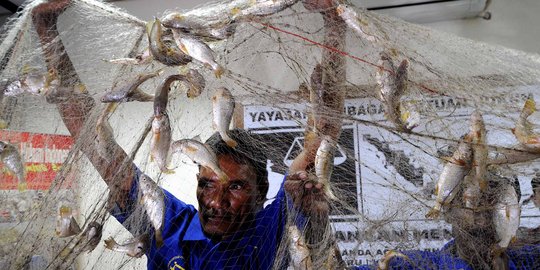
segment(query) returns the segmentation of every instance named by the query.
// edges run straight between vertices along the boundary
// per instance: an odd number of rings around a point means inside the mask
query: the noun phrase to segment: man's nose
[[[226,195],[223,189],[219,189],[211,195],[211,197],[209,205],[210,208],[219,209],[221,209],[228,206],[227,205]]]

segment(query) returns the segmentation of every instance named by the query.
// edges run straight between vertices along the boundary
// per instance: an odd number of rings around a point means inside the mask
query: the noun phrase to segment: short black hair
[[[256,181],[258,189],[263,199],[265,198],[269,187],[268,178],[268,173],[266,169],[267,161],[267,156],[264,148],[257,144],[257,142],[252,133],[248,131],[239,129],[228,130],[228,135],[237,142],[237,146],[233,148],[227,145],[218,132],[214,133],[211,137],[207,139],[205,143],[214,151],[216,155],[231,155],[235,161],[242,164],[250,164],[255,170],[257,177]]]

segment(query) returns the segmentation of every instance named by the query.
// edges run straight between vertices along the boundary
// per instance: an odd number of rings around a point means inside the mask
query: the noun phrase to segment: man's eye
[[[208,181],[207,181],[202,180],[198,182],[198,186],[201,188],[211,188],[213,187],[213,183],[212,183]]]
[[[242,189],[244,185],[240,183],[234,183],[230,185],[229,188],[229,189],[234,190],[240,190]]]

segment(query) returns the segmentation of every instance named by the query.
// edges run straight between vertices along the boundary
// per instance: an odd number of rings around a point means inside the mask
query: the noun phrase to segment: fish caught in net
[[[28,2],[3,28],[0,46],[0,190],[2,205],[0,220],[0,269],[507,269],[540,269],[539,199],[540,113],[536,112],[540,86],[540,56],[452,36],[366,10],[341,0],[234,0],[209,3],[192,10],[167,11],[147,23],[109,4],[94,0],[37,0]]]

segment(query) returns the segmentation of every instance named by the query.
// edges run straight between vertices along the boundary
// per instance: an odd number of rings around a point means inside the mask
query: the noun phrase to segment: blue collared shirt
[[[269,205],[257,213],[255,219],[248,224],[244,229],[221,241],[213,241],[204,234],[199,218],[198,211],[192,206],[181,201],[165,190],[163,190],[165,197],[165,212],[163,232],[164,245],[158,249],[153,238],[149,252],[146,254],[148,259],[148,269],[214,269],[272,269],[274,260],[281,238],[286,219],[285,194],[282,186],[275,200]],[[137,199],[138,178],[141,171],[137,171],[129,196],[130,202],[124,211],[117,207],[111,211],[112,215],[129,230],[135,235],[140,234],[141,221],[130,221],[130,216],[135,210],[134,206]],[[146,219],[143,213],[139,218]],[[140,226],[134,226],[130,224],[137,224]]]

